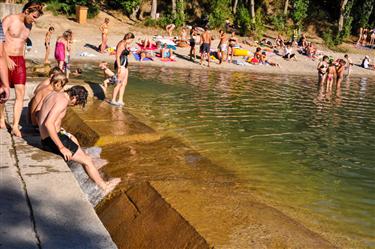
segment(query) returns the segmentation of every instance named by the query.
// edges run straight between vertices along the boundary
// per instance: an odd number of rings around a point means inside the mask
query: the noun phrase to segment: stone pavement
[[[82,191],[74,176],[67,165],[60,157],[40,149],[40,139],[32,130],[23,129],[26,135],[22,139],[11,136],[7,131],[0,129],[0,249],[92,249],[108,249],[117,248],[110,236],[97,216],[87,197]],[[14,97],[6,105],[7,119],[12,120]],[[31,88],[29,84],[29,93]]]

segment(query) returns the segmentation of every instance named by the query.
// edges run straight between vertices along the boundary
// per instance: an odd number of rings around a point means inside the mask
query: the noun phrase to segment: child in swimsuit
[[[108,84],[112,84],[114,85],[118,83],[117,75],[113,72],[107,67],[108,63],[106,62],[101,62],[99,65],[99,67],[103,72],[106,79],[103,82],[104,91],[106,91]]]
[[[49,58],[50,48],[50,42],[52,34],[54,31],[54,27],[50,27],[47,32],[45,36],[45,45],[44,43],[46,51],[44,63],[47,64],[49,64],[50,63],[48,59]]]
[[[56,42],[55,51],[55,58],[58,63],[59,68],[65,72],[66,68],[66,62],[68,50],[68,44],[71,39],[72,35],[72,31],[68,30],[64,32],[63,35],[58,38]]]

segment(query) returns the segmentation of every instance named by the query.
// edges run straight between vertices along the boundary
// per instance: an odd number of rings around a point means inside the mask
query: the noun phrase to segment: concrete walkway
[[[85,249],[108,249],[117,248],[92,207],[87,198],[80,188],[77,182],[66,163],[59,157],[40,149],[40,138],[33,132],[25,128],[26,135],[23,139],[12,137],[6,130],[0,130],[0,249]],[[7,119],[12,120],[14,96],[6,105]]]

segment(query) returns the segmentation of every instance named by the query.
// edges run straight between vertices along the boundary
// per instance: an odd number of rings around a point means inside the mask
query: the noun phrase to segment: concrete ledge
[[[23,130],[25,138],[13,138],[15,142],[9,144],[10,137],[4,137],[8,142],[8,152],[14,150],[15,161],[19,170],[21,178],[13,183],[20,186],[20,182],[24,182],[26,196],[30,205],[31,213],[26,219],[26,215],[19,215],[22,220],[19,225],[26,228],[24,234],[15,233],[15,231],[11,231],[10,237],[16,239],[18,238],[33,241],[38,240],[39,248],[48,249],[80,249],[84,248],[111,249],[117,248],[110,236],[99,219],[84,193],[83,193],[71,171],[61,157],[55,155],[40,149],[40,137],[31,130],[24,126]],[[8,120],[12,120],[13,108],[13,97],[6,105],[6,111],[8,115]],[[13,211],[7,210],[6,215],[14,216],[18,213],[24,213],[25,206],[20,207],[15,206]],[[35,228],[35,235],[31,236],[26,230],[31,228],[26,227],[26,223],[32,221]],[[32,248],[20,243],[19,246],[11,247],[0,247],[5,249],[14,248]],[[11,179],[11,174],[1,176],[6,179]],[[9,158],[2,157],[2,164],[4,158],[9,162]],[[3,228],[11,228],[9,224]],[[30,91],[31,85],[26,89]],[[18,189],[22,189],[21,185]],[[0,244],[4,243],[0,240]],[[22,196],[20,192],[18,195]],[[0,202],[1,206],[4,204]]]

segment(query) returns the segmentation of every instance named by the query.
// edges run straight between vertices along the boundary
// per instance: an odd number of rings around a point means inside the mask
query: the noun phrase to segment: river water
[[[293,216],[294,212],[305,212],[313,216],[300,219],[311,225],[328,224],[329,230],[340,236],[361,242],[361,245],[375,246],[374,232],[375,228],[375,79],[357,78],[346,79],[338,89],[327,89],[317,84],[317,77],[305,76],[292,76],[260,75],[248,73],[184,70],[135,66],[131,70],[125,100],[127,110],[139,117],[159,132],[179,138],[206,157],[241,178],[241,183],[253,191],[258,198],[277,207]]]

